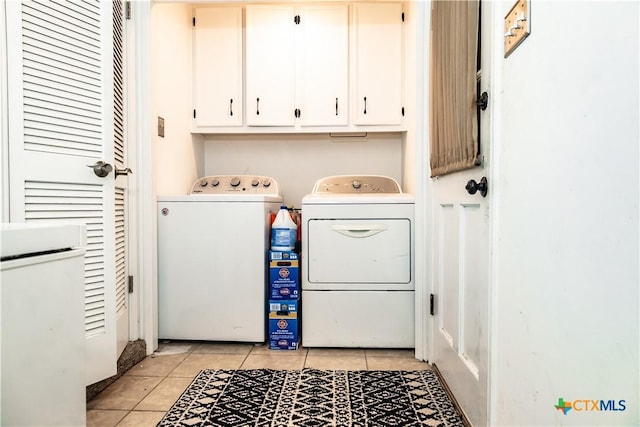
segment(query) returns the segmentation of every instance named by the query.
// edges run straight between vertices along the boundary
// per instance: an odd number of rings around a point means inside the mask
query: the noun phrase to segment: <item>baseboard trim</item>
[[[465,426],[466,427],[473,427],[471,423],[464,412],[462,408],[456,399],[437,366],[438,365],[432,364],[432,367],[441,383],[446,393],[453,404],[457,411],[460,415]]]

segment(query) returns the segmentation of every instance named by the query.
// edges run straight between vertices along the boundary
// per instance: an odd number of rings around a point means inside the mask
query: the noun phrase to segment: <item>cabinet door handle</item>
[[[233,112],[232,107],[233,99],[230,99],[229,108],[230,112],[230,116],[233,116]]]
[[[258,97],[256,100],[256,114],[258,115],[260,114],[259,109],[259,103],[260,99]]]
[[[364,97],[364,113],[366,116],[367,112],[367,97]]]
[[[336,102],[335,106],[336,110],[336,116],[338,116],[338,98],[336,98]]]

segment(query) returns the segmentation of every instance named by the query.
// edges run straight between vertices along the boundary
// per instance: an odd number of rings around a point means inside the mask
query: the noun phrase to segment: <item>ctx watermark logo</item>
[[[597,400],[581,399],[570,401],[565,401],[563,397],[559,397],[557,404],[553,406],[558,410],[563,412],[565,416],[572,410],[579,412],[588,411],[624,411],[626,408],[626,400]]]

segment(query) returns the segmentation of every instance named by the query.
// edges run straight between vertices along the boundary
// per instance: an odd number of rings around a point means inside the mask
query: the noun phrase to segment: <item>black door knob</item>
[[[487,92],[483,92],[480,96],[478,100],[476,102],[477,107],[484,111],[487,108],[488,104],[488,94]]]
[[[482,197],[486,197],[488,189],[488,183],[486,177],[482,177],[479,183],[472,179],[468,181],[465,187],[468,193],[472,195],[479,191]]]

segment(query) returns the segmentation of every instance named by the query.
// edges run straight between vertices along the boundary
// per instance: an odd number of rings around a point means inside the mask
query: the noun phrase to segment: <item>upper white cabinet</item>
[[[404,44],[403,3],[390,1],[386,2],[337,2],[253,4],[234,6],[204,6],[194,8],[194,133],[240,133],[406,131],[404,116]]]
[[[294,30],[294,19],[295,15],[293,6],[277,5],[246,5],[246,83],[247,105],[247,125],[252,126],[293,126],[295,121],[294,52],[295,47]]]
[[[401,3],[354,3],[353,8],[353,33],[354,41],[352,81],[355,89],[353,104],[356,125],[401,125],[403,121],[404,82],[403,75],[403,8]]]
[[[193,86],[194,128],[236,126],[243,126],[243,49],[242,6],[210,7],[196,8],[194,12],[193,51]]]
[[[296,29],[298,44],[296,51],[297,57],[297,80],[296,101],[301,126],[317,126],[348,125],[349,114],[348,83],[348,6],[337,4],[330,5],[306,6],[297,9]]]

